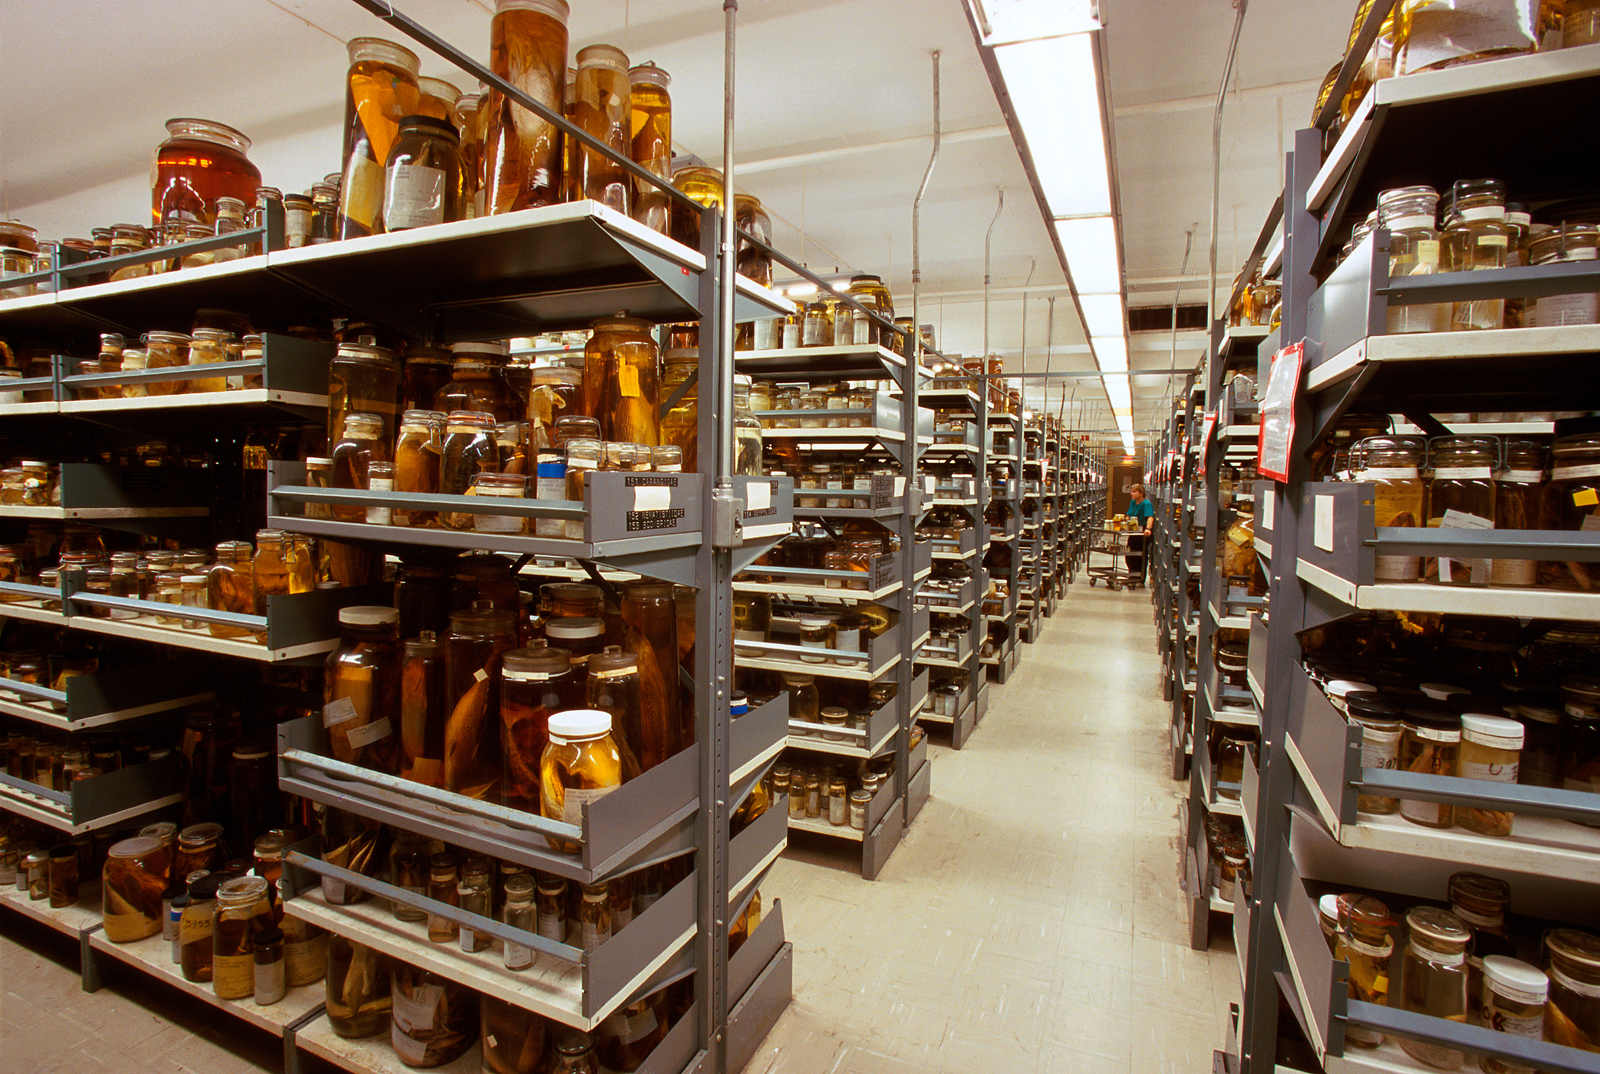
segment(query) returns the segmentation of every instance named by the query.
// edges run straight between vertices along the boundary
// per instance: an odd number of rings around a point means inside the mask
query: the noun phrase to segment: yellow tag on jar
[[[628,398],[637,398],[641,396],[639,372],[636,367],[625,364],[619,367],[618,375],[619,391],[622,396]]]
[[[1594,489],[1582,489],[1573,493],[1573,502],[1575,506],[1588,507],[1600,505],[1600,494]]]

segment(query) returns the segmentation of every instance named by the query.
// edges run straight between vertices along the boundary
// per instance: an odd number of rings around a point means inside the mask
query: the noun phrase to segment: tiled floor
[[[794,952],[795,1000],[748,1068],[748,1074],[1027,1074],[1205,1074],[1224,1037],[1228,1003],[1237,999],[1237,973],[1226,929],[1214,925],[1211,952],[1191,952],[1180,891],[1177,810],[1182,786],[1170,781],[1152,625],[1147,595],[1074,585],[1006,686],[992,686],[989,714],[961,752],[933,745],[932,798],[875,882],[865,882],[834,840],[799,841],[762,887],[765,900],[781,899]],[[0,953],[0,1074],[101,1070],[114,1074],[229,1074],[280,1069],[278,1042],[130,975],[90,997],[79,992],[75,953],[56,937],[7,912]]]

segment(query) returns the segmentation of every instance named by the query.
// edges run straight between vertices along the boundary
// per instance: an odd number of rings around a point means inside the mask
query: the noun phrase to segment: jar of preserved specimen
[[[359,37],[347,42],[349,62],[346,85],[342,180],[338,192],[338,238],[346,239],[381,233],[384,229],[385,164],[398,137],[401,118],[417,114],[421,96],[418,82],[419,58],[403,46],[377,38]]]
[[[596,710],[578,709],[551,715],[548,722],[549,744],[541,761],[541,811],[544,816],[562,820],[569,824],[583,825],[582,806],[616,789],[622,783],[622,759],[612,732],[610,714]],[[554,848],[565,853],[578,853],[577,844],[553,836],[548,838]]]
[[[486,96],[482,179],[487,215],[558,203],[563,186],[562,133],[549,121],[516,104],[492,86]],[[495,73],[555,114],[563,114],[566,76],[568,4],[563,0],[497,0],[491,27],[491,68]]]
[[[377,606],[351,606],[340,610],[341,644],[326,658],[323,719],[335,759],[392,774],[399,771],[400,746],[395,733],[399,718],[401,655],[397,629],[398,610]]]

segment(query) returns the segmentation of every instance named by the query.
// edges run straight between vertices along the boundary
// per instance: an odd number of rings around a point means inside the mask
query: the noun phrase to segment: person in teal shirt
[[[1152,532],[1154,509],[1152,502],[1147,497],[1145,487],[1141,484],[1134,484],[1131,488],[1131,498],[1126,514],[1140,525],[1139,531],[1129,537],[1128,552],[1126,559],[1127,566],[1134,579],[1130,584],[1130,589],[1144,585],[1146,558],[1146,546]]]

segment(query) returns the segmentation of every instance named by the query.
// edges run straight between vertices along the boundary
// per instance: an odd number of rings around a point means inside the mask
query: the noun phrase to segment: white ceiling
[[[745,0],[738,20],[737,148],[740,187],[761,197],[773,215],[778,246],[815,269],[880,272],[904,315],[911,307],[911,204],[930,154],[932,125],[932,50],[941,51],[943,148],[921,214],[922,320],[937,326],[942,350],[973,354],[983,351],[984,237],[1003,186],[1006,206],[993,231],[989,348],[1020,370],[1026,297],[1026,370],[1044,369],[1047,299],[1057,295],[1052,370],[1093,369],[1052,244],[981,63],[960,0]],[[142,218],[148,208],[148,165],[170,115],[199,115],[233,124],[256,140],[251,155],[269,184],[296,191],[339,167],[346,38],[364,35],[403,38],[349,0],[0,0],[0,100],[0,216],[28,221],[48,237],[85,234],[93,226]],[[1103,0],[1130,306],[1169,303],[1182,265],[1186,229],[1197,228],[1180,299],[1203,302],[1210,203],[1211,112],[1235,12],[1229,0]],[[1279,188],[1283,144],[1308,118],[1317,83],[1342,50],[1353,0],[1253,0],[1247,13],[1224,126],[1218,286],[1225,291]],[[634,62],[653,60],[673,74],[674,132],[679,151],[721,162],[722,13],[720,0],[572,0],[571,46],[605,41],[622,47]],[[486,59],[492,0],[394,0],[399,9],[475,55]],[[1133,377],[1136,429],[1150,428],[1167,392],[1171,336],[1134,339],[1131,366],[1164,374]],[[1052,381],[1047,402],[1054,412],[1070,396],[1069,424],[1092,430],[1113,428],[1098,380]],[[472,89],[454,69],[421,48],[424,72]],[[1193,332],[1179,337],[1177,365],[1192,367],[1203,342]],[[1029,398],[1046,403],[1036,381]]]

